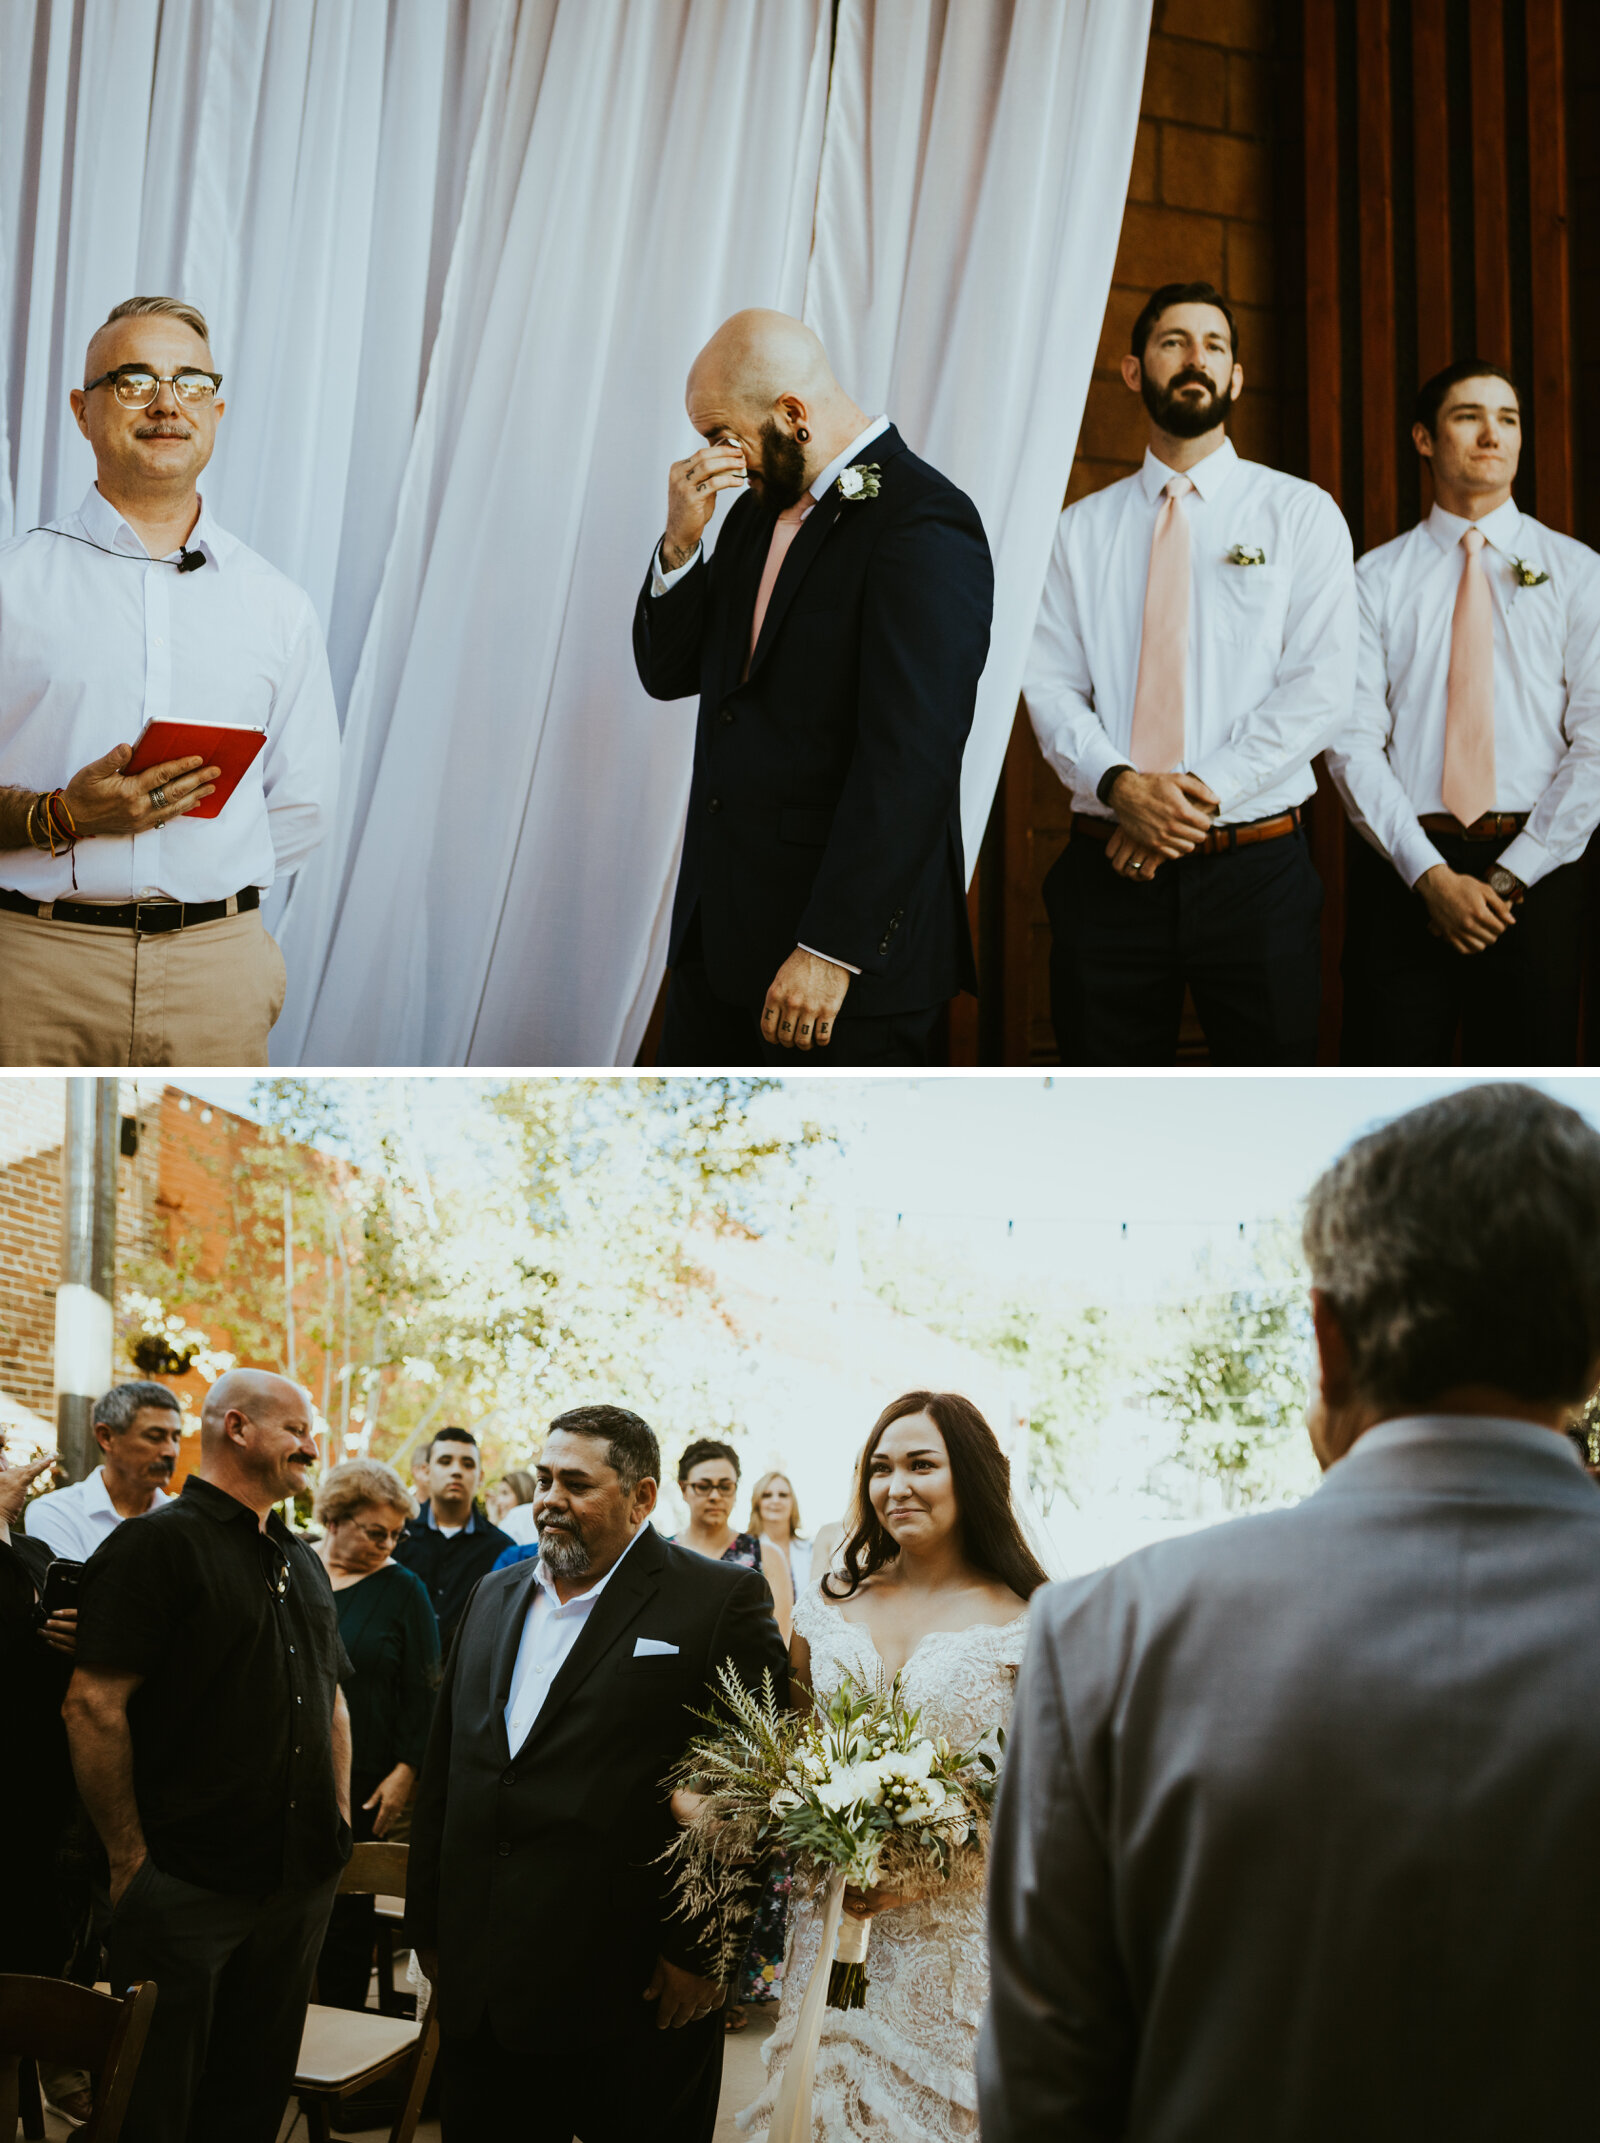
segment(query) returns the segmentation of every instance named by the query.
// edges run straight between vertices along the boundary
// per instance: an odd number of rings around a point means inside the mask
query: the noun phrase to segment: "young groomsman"
[[[1356,618],[1350,535],[1334,501],[1313,485],[1239,458],[1225,432],[1228,413],[1244,387],[1234,316],[1218,290],[1199,281],[1158,288],[1137,318],[1121,376],[1146,405],[1150,441],[1140,473],[1076,502],[1062,515],[1023,691],[1043,754],[1073,794],[1072,839],[1043,886],[1052,927],[1051,1010],[1064,1063],[1159,1064],[1175,1059],[1184,988],[1191,989],[1214,1063],[1307,1064],[1318,1046],[1320,889],[1300,819],[1315,783],[1310,760],[1347,721],[1354,677]]]
[[[1521,443],[1518,391],[1501,368],[1473,357],[1432,377],[1419,392],[1412,440],[1431,471],[1435,504],[1420,526],[1367,554],[1357,567],[1361,629],[1354,719],[1327,761],[1360,839],[1349,844],[1343,1060],[1351,1064],[1418,1064],[1451,1062],[1459,1031],[1463,1062],[1571,1063],[1577,1053],[1583,890],[1579,861],[1600,817],[1600,557],[1522,514],[1511,496]]]

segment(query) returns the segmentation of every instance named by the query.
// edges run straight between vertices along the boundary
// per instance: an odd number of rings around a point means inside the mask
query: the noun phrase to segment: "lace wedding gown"
[[[862,2009],[825,2009],[813,2090],[813,2132],[817,2143],[952,2143],[979,2135],[974,2051],[988,1984],[982,1891],[973,1887],[879,1914],[873,1922],[866,1966],[869,1982]],[[1027,1617],[1007,1624],[928,1634],[907,1662],[902,1686],[907,1704],[921,1709],[921,1730],[965,1747],[992,1726],[1008,1724]],[[766,2049],[768,2084],[756,2103],[737,2116],[742,2131],[764,2139],[821,1936],[821,1903],[792,1897],[780,2014]],[[810,1646],[812,1686],[820,1698],[832,1694],[846,1672],[871,1686],[882,1665],[865,1627],[846,1620],[813,1586],[795,1604],[794,1629]]]

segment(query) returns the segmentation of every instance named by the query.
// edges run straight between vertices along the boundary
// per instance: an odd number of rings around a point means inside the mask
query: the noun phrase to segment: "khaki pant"
[[[269,1032],[283,1004],[287,977],[281,952],[254,910],[172,932],[151,935],[26,916],[0,908],[0,1066],[265,1066]]]

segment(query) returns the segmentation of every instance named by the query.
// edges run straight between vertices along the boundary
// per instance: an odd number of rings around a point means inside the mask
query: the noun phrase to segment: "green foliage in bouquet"
[[[758,1697],[745,1689],[729,1664],[720,1671],[721,1711],[698,1714],[713,1731],[696,1739],[666,1783],[680,1794],[681,1831],[664,1857],[676,1867],[679,1914],[716,1928],[717,1978],[729,1977],[741,1960],[765,1856],[782,1849],[793,1856],[795,1885],[803,1892],[821,1889],[837,1870],[853,1888],[883,1885],[908,1898],[981,1883],[1004,1737],[996,1728],[962,1751],[920,1733],[920,1711],[905,1704],[900,1675],[869,1687],[846,1675],[832,1697],[803,1715],[781,1708],[769,1674]],[[857,2006],[866,1981],[863,1966],[836,1966],[835,2006]]]

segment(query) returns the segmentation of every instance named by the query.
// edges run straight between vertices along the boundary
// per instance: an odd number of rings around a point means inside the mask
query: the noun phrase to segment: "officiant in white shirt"
[[[119,304],[93,338],[71,408],[96,457],[97,478],[77,511],[0,546],[0,1065],[113,1066],[262,1064],[286,985],[282,958],[259,915],[262,893],[304,860],[330,827],[339,774],[339,732],[322,633],[308,595],[217,524],[195,486],[211,457],[222,409],[204,316],[178,299],[142,297]],[[193,754],[129,775],[124,771],[143,728],[154,719],[262,731],[265,743],[216,817],[191,816],[215,791],[218,767]]]
[[[1347,721],[1353,684],[1356,624],[1350,533],[1333,499],[1313,485],[1237,456],[1225,428],[1244,381],[1232,309],[1209,283],[1158,288],[1137,318],[1121,376],[1147,409],[1149,445],[1140,472],[1070,505],[1061,517],[1023,690],[1042,753],[1072,794],[1072,838],[1043,886],[1052,927],[1051,1008],[1063,1063],[1162,1064],[1175,1060],[1185,986],[1191,991],[1215,1064],[1309,1064],[1319,1037],[1321,892],[1301,818],[1315,785],[1311,761]]]
[[[1343,1059],[1353,1064],[1420,1064],[1465,1063],[1571,1063],[1577,1059],[1584,904],[1582,856],[1600,818],[1600,556],[1522,513],[1512,496],[1522,437],[1517,387],[1497,365],[1472,357],[1441,371],[1419,390],[1412,440],[1431,473],[1434,502],[1426,520],[1359,561],[1360,649],[1353,720],[1327,761],[1355,828],[1348,862]]]

